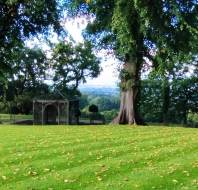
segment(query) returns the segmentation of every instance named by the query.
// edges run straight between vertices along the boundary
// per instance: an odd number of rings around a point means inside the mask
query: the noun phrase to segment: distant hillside
[[[105,95],[118,96],[120,91],[119,92],[119,88],[118,87],[114,87],[100,86],[86,86],[84,87],[80,87],[80,91],[84,94],[97,95]]]

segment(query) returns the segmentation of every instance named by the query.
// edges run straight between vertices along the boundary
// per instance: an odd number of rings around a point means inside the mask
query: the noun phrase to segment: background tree
[[[169,103],[166,115],[168,123],[172,123],[187,124],[188,117],[189,113],[193,114],[198,112],[197,106],[198,98],[197,92],[198,90],[198,78],[195,76],[190,76],[188,77],[176,78],[173,80],[169,81]],[[164,100],[164,93],[161,89],[163,88],[163,78],[155,78],[153,77],[142,81],[142,86],[140,104],[140,109],[141,115],[143,115],[146,122],[154,122],[159,123],[163,122]]]
[[[66,89],[71,90],[75,93],[80,83],[85,83],[87,78],[94,78],[98,76],[101,70],[100,66],[100,62],[93,52],[91,44],[88,42],[83,42],[85,43],[75,45],[71,43],[67,43],[61,42],[57,44],[53,50],[52,62],[52,66],[54,74],[53,80],[54,82],[54,86],[59,89],[63,94],[64,92],[66,96],[67,95],[69,94],[65,91]]]
[[[57,2],[54,0],[37,0],[33,1],[29,0],[24,1],[18,0],[11,0],[7,1],[0,1],[0,60],[0,80],[6,80],[7,76],[6,75],[11,69],[12,54],[17,52],[23,45],[24,40],[39,33],[47,34],[49,30],[49,27],[53,28],[56,30],[60,29],[59,18],[59,11]]]
[[[21,86],[20,90],[24,91],[23,90],[28,87],[35,87],[35,86],[38,82],[43,80],[45,76],[46,68],[48,68],[48,62],[46,57],[44,53],[41,49],[35,48],[30,49],[31,48],[22,47],[18,52],[14,52],[17,54],[15,56],[10,63],[12,63],[10,67],[11,67],[11,70],[10,75],[8,75],[9,82],[14,80],[19,82]]]
[[[88,34],[93,34],[86,36],[94,41],[95,44],[114,49],[118,58],[125,62],[121,74],[121,90],[122,88],[120,110],[118,117],[114,121],[114,123],[126,123],[130,124],[141,123],[141,119],[138,113],[138,101],[140,97],[139,91],[140,87],[141,70],[146,57],[153,62],[153,52],[158,52],[167,52],[171,51],[177,54],[183,54],[196,53],[196,45],[198,36],[197,27],[197,10],[198,5],[196,1],[178,1],[174,0],[162,1],[155,0],[151,1],[139,0],[113,0],[107,1],[103,0],[89,1],[76,0],[72,1],[78,13],[85,14],[93,14],[94,21],[89,24],[87,28]],[[164,64],[161,61],[160,64]]]
[[[40,95],[44,92],[46,88],[42,81],[43,81],[45,75],[46,69],[48,63],[44,53],[40,49],[36,48],[31,49],[24,47],[16,52],[12,52],[12,59],[10,62],[10,68],[11,68],[10,72],[6,74],[7,78],[7,82],[1,83],[2,91],[0,95],[2,97],[2,101],[5,105],[5,107],[10,107],[11,104],[18,109],[15,111],[22,113],[30,113],[32,105],[32,99]]]
[[[163,100],[162,85],[163,80],[157,77],[152,77],[142,81],[141,96],[139,103],[140,114],[142,115],[145,121],[146,122],[161,123],[162,121],[162,116]]]
[[[160,56],[156,54],[155,58],[154,59],[154,64],[155,68],[150,75],[150,76],[154,76],[161,80],[162,101],[161,122],[168,123],[169,121],[172,122],[176,122],[173,118],[174,113],[179,112],[173,108],[174,103],[178,104],[178,100],[183,101],[179,97],[184,89],[180,88],[180,90],[172,88],[176,85],[180,86],[182,82],[178,82],[181,81],[185,83],[186,84],[187,83],[183,81],[191,81],[193,74],[195,77],[196,73],[195,67],[196,68],[197,67],[196,56],[194,56],[191,53],[187,55],[185,54],[178,54],[180,53],[175,54],[175,53],[169,50],[169,52],[164,51],[160,52]],[[173,96],[175,96],[176,94],[177,100],[172,101]],[[181,117],[180,120],[183,120],[184,117],[180,114]],[[187,122],[187,112],[185,116]],[[188,93],[188,87],[185,92]],[[194,88],[196,85],[193,87],[193,83],[190,88],[192,87]],[[160,60],[163,64],[159,64]],[[175,110],[172,112],[171,114],[171,110]],[[182,109],[180,108],[180,110],[184,110]]]

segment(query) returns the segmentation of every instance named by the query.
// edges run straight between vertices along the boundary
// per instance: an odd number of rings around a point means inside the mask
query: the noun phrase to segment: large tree
[[[0,2],[0,63],[1,67],[0,68],[0,81],[2,78],[6,79],[6,73],[11,70],[10,66],[12,59],[12,54],[23,46],[22,43],[29,37],[39,33],[47,33],[49,28],[50,27],[56,29],[56,30],[60,28],[59,19],[59,12],[56,0],[33,0],[35,1],[27,0],[4,0]]]
[[[196,53],[197,49],[196,45],[198,37],[197,25],[198,23],[198,4],[196,0],[183,0],[179,1],[175,0],[168,0],[164,1],[154,0],[108,0],[110,1],[102,0],[76,0],[71,2],[75,11],[79,14],[90,14],[94,19],[88,24],[86,37],[93,40],[93,41],[97,46],[114,49],[117,56],[120,59],[124,62],[123,69],[120,74],[121,78],[121,90],[122,88],[120,111],[118,116],[113,123],[130,124],[142,123],[138,113],[138,104],[141,75],[141,71],[146,59],[152,61],[152,64],[157,57],[159,64],[163,64],[163,52],[174,52],[175,55],[180,54],[187,55]],[[156,54],[160,56],[155,57]]]

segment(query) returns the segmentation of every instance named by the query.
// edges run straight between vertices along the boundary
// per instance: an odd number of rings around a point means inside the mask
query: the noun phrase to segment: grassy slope
[[[101,126],[77,127],[73,126],[67,127],[30,127],[2,126],[0,129],[0,189],[16,189],[20,190],[31,189],[38,190],[36,189],[50,190],[55,189],[60,190],[64,189],[87,190],[92,190],[96,189],[105,190],[124,190],[143,189],[147,190],[156,189],[176,189],[180,190],[185,189],[193,190],[198,188],[198,129],[162,127],[136,127],[136,128],[124,126],[114,127]]]
[[[25,115],[19,114],[10,116],[12,115],[9,114],[0,114],[0,122],[2,123],[6,123],[4,124],[8,123],[7,124],[11,122],[16,121],[25,120],[32,119],[32,115]]]

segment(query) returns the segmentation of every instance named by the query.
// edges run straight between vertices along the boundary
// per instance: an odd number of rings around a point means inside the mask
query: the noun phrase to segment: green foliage
[[[6,107],[6,105],[2,102],[0,102],[0,113],[9,113],[9,111]]]
[[[89,104],[88,99],[88,95],[84,94],[82,94],[80,98],[80,109],[82,109],[88,106]]]
[[[102,113],[104,116],[106,121],[107,121],[111,122],[118,114],[118,110],[114,109],[110,110],[104,111]]]
[[[56,45],[53,51],[52,64],[53,70],[55,74],[53,80],[55,82],[55,86],[59,85],[76,90],[81,82],[84,83],[86,82],[86,78],[91,77],[89,78],[94,78],[98,76],[101,70],[100,66],[100,62],[98,58],[94,55],[91,44],[89,42],[85,42],[82,44],[74,45],[70,43],[66,44],[64,42],[60,42],[60,43]]]
[[[171,98],[172,96],[172,106],[175,107],[175,111],[172,111],[172,116],[173,114],[177,115],[177,114],[182,116],[180,119],[181,122],[186,123],[187,117],[188,112],[198,113],[198,93],[197,95],[198,87],[198,78],[196,77],[192,77],[189,79],[177,80],[173,82],[172,91]]]
[[[45,75],[46,67],[47,69],[48,65],[47,59],[44,53],[41,49],[35,48],[29,49],[31,48],[22,47],[24,48],[19,49],[15,56],[15,60],[14,58],[11,63],[12,63],[11,68],[12,70],[10,78],[13,79],[13,78],[22,82],[24,86],[25,87],[30,86],[34,86],[36,82],[43,80]]]
[[[194,113],[190,112],[189,114],[188,112],[188,124],[190,124],[190,126],[197,127],[198,127],[198,113]]]
[[[152,49],[161,52],[165,50],[167,52],[172,51],[176,53],[181,52],[184,54],[188,54],[192,52],[196,53],[196,42],[198,38],[197,25],[197,7],[198,5],[196,1],[160,1],[156,0],[152,1],[136,0],[129,1],[125,0],[109,0],[111,1],[99,0],[86,2],[81,0],[76,0],[71,2],[76,11],[80,14],[94,14],[95,20],[88,25],[87,31],[89,32],[91,39],[93,39],[97,46],[101,43],[105,42],[109,42],[108,44],[116,50],[117,55],[125,58],[126,54],[136,58],[140,56],[140,52],[149,59],[152,57]],[[93,34],[98,38],[95,40],[91,36]],[[105,40],[108,36],[109,40]]]
[[[30,114],[32,111],[32,100],[35,98],[46,98],[52,94],[48,86],[49,85],[37,83],[36,82],[34,86],[28,86],[24,88],[21,83],[20,81],[12,81],[8,83],[8,87],[7,88],[1,95],[3,98],[3,100],[1,100],[2,109],[0,111],[2,113],[11,113],[16,114],[20,113],[25,114]]]
[[[119,106],[119,96],[113,96],[99,95],[85,94],[87,95],[82,95],[80,99],[80,105],[84,105],[84,107],[81,107],[82,111],[82,118],[90,118],[89,107],[89,105],[96,105],[100,111],[101,114],[96,114],[96,121],[98,117],[99,120],[104,120],[104,118],[106,122],[110,122],[115,117],[118,112]]]
[[[9,74],[7,74],[7,83],[1,83],[0,88],[0,97],[2,102],[5,106],[4,111],[6,113],[13,109],[17,113],[23,113],[27,114],[31,112],[32,108],[32,101],[34,98],[57,99],[61,99],[65,97],[74,99],[76,95],[79,97],[80,93],[77,88],[80,82],[86,82],[86,77],[94,78],[99,74],[100,70],[99,60],[96,57],[92,52],[92,48],[90,43],[86,42],[83,44],[79,44],[75,46],[71,44],[66,44],[62,42],[55,46],[53,56],[51,62],[46,58],[44,53],[40,49],[36,48],[31,49],[24,47],[22,47],[12,54],[12,59],[10,63],[11,70]],[[47,74],[55,75],[53,79],[55,83],[52,87],[48,86],[47,84],[43,84],[43,80],[46,79]]]
[[[187,122],[187,117],[189,112],[198,113],[197,107],[198,108],[197,101],[198,103],[198,94],[197,96],[198,86],[197,77],[190,77],[192,78],[180,79],[176,79],[169,83],[170,90],[169,95],[169,103],[167,109],[168,110],[167,115],[167,122],[177,123],[181,123],[186,124]],[[142,87],[140,105],[139,109],[141,113],[144,117],[145,121],[150,122],[163,122],[163,116],[164,112],[163,105],[164,97],[162,89],[164,89],[163,84],[163,79],[156,79],[144,80],[142,83]]]
[[[125,90],[129,89],[135,85],[134,79],[133,78],[133,74],[132,74],[128,71],[126,69],[122,69],[120,72],[119,79],[120,77],[121,81],[119,85],[122,90],[123,91],[127,91]]]
[[[161,87],[161,81],[157,80],[143,80],[142,83],[141,98],[139,104],[140,104],[139,107],[140,112],[146,122],[161,122],[162,120],[162,107],[163,103]]]
[[[89,112],[94,113],[98,113],[99,111],[98,106],[97,106],[93,104],[89,106]]]
[[[17,96],[14,100],[16,104],[15,106],[15,110],[16,110],[14,114],[18,113],[22,113],[28,115],[26,114],[31,114],[32,110],[32,99],[33,99],[31,95],[32,94],[25,92],[27,93],[23,93],[22,95]]]
[[[120,103],[118,95],[117,97],[115,96],[92,96],[94,95],[90,96],[92,95],[88,96],[88,99],[90,104],[94,104],[98,106],[100,111],[110,110],[114,109],[118,109],[119,107],[119,103]]]
[[[0,151],[0,164],[1,168],[0,179],[0,188],[20,190],[25,189],[57,189],[61,190],[70,189],[74,189],[78,190],[83,189],[91,190],[96,189],[108,190],[149,189],[164,189],[168,190],[177,189],[184,189],[197,190],[197,167],[198,145],[197,139],[198,131],[194,129],[183,128],[179,127],[143,127],[119,126],[81,126],[77,127],[59,126],[34,127],[26,126],[5,126],[0,127],[0,142],[1,146]]]
[[[28,37],[33,36],[39,33],[43,33],[43,34],[47,35],[48,33],[49,26],[54,28],[56,30],[60,30],[59,17],[59,11],[57,6],[57,2],[54,0],[38,0],[32,1],[28,0],[24,1],[16,0],[12,0],[8,1],[0,1],[0,21],[1,25],[0,30],[0,66],[1,64],[0,73],[0,77],[1,81],[6,79],[6,74],[13,71],[12,67],[13,56],[20,50],[23,43]]]
[[[48,65],[47,60],[44,54],[41,49],[35,48],[31,49],[24,47],[22,47],[16,51],[12,53],[12,59],[10,62],[10,66],[11,70],[9,74],[7,74],[7,82],[2,82],[1,80],[0,86],[1,90],[0,94],[1,100],[0,100],[4,106],[4,113],[12,112],[30,114],[32,107],[32,99],[37,96],[42,94],[44,91],[48,91],[46,85],[42,84],[45,75],[46,69]]]

